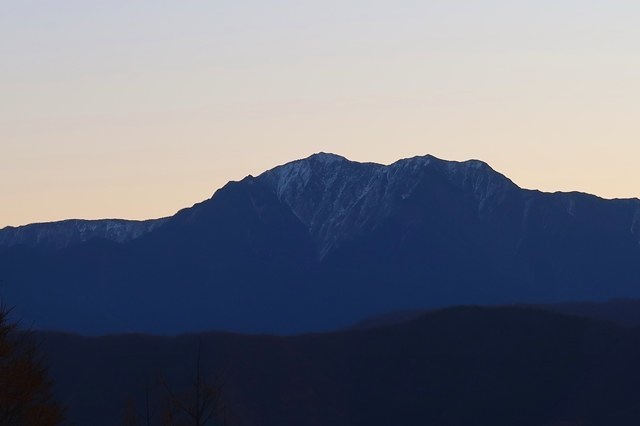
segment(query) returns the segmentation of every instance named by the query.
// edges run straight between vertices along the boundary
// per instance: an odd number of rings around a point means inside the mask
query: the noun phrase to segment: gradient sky
[[[208,197],[222,184],[319,151],[335,152],[354,160],[388,163],[404,157],[429,153],[448,160],[482,159],[523,187],[547,190],[579,190],[609,197],[640,197],[640,1],[571,0],[367,1],[242,0],[174,1],[0,0],[0,227],[67,218],[147,218],[163,216]]]

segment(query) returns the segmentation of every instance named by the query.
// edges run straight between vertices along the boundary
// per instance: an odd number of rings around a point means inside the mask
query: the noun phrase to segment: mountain
[[[481,161],[451,162],[429,156],[410,158],[388,165],[353,162],[334,154],[318,154],[224,186],[207,200],[183,210],[137,238],[120,243],[104,239],[92,239],[51,252],[17,245],[0,253],[0,278],[3,298],[16,307],[16,313],[37,327],[93,334],[136,331],[169,334],[212,329],[249,332],[293,333],[336,329],[385,312],[468,304],[540,303],[640,297],[640,199],[607,200],[581,193],[546,193],[522,189]]]
[[[41,250],[58,250],[83,243],[93,239],[104,239],[120,243],[125,243],[153,230],[165,223],[167,218],[153,220],[137,221],[115,219],[99,220],[66,220],[57,222],[32,224],[18,227],[6,227],[0,230],[0,251],[16,246],[25,246]]]
[[[288,206],[309,231],[316,244],[319,258],[323,257],[343,243],[374,231],[406,204],[408,199],[418,196],[426,179],[433,178],[443,179],[457,189],[467,192],[473,199],[479,212],[483,212],[486,204],[491,202],[492,197],[500,197],[516,187],[513,183],[480,161],[470,161],[462,163],[444,162],[430,156],[413,158],[400,161],[388,166],[371,163],[350,162],[339,156],[321,153],[302,161],[296,161],[267,172],[258,178],[283,202]]]
[[[210,382],[221,373],[223,378],[217,382],[230,411],[228,425],[283,426],[348,425],[352,426],[413,425],[518,425],[529,426],[592,425],[637,425],[640,421],[640,365],[640,329],[619,327],[601,321],[527,308],[495,308],[461,307],[433,312],[402,324],[365,330],[286,337],[240,335],[225,333],[194,334],[170,338],[139,335],[124,335],[93,338],[54,333],[37,334],[41,350],[46,353],[57,398],[68,407],[68,419],[75,424],[121,425],[128,399],[135,400],[142,416],[148,394],[152,414],[156,420],[166,405],[167,388],[180,395],[187,392],[195,375],[196,359],[200,359],[202,375]]]

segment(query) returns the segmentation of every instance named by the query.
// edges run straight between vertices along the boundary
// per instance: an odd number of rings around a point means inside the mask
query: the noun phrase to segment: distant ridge
[[[528,305],[524,304],[514,305],[513,308],[527,308],[550,311],[568,315],[573,315],[606,321],[620,326],[631,327],[640,327],[640,299],[615,299],[601,302],[569,302],[548,304]],[[369,318],[366,318],[347,328],[351,330],[360,330],[393,325],[409,322],[435,311],[433,310],[411,310],[391,312]],[[493,308],[504,308],[505,306],[496,306]]]
[[[19,245],[23,245],[33,248],[49,250],[57,250],[65,248],[98,238],[120,243],[124,243],[139,237],[144,234],[152,231],[166,222],[168,218],[140,221],[116,219],[90,220],[73,219],[54,222],[32,224],[15,227],[8,226],[0,230],[0,250]]]

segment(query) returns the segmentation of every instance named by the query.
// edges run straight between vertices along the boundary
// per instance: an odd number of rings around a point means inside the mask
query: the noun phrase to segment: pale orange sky
[[[319,151],[334,152],[355,160],[388,163],[404,157],[429,154],[452,160],[482,159],[523,187],[552,191],[579,190],[610,198],[640,196],[640,57],[638,53],[640,3],[628,1],[425,1],[279,1],[89,2],[74,0],[24,1],[3,5],[0,18],[0,165],[0,226],[73,218],[149,218],[167,215],[208,197],[225,183]]]

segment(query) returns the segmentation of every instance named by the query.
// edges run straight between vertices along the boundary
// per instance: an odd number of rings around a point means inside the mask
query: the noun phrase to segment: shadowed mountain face
[[[623,328],[599,321],[524,308],[454,308],[435,312],[402,324],[367,330],[288,337],[250,336],[216,333],[168,338],[137,335],[92,338],[50,333],[38,335],[42,350],[48,355],[57,398],[69,407],[68,418],[76,424],[121,425],[126,399],[134,398],[142,415],[148,391],[154,424],[167,403],[165,387],[156,383],[161,375],[174,391],[181,393],[192,385],[198,348],[202,347],[202,375],[210,380],[222,371],[224,375],[222,390],[226,403],[231,407],[228,425],[281,426],[348,425],[352,426],[473,425],[637,425],[640,421],[640,368],[637,361],[640,356],[640,330]]]
[[[581,193],[544,193],[522,189],[481,161],[449,162],[429,156],[402,160],[388,166],[352,162],[333,154],[318,154],[224,186],[208,200],[180,212],[155,229],[123,242],[96,238],[52,252],[17,245],[0,253],[0,276],[3,282],[2,296],[18,309],[18,314],[40,328],[52,328],[92,334],[125,331],[142,331],[166,334],[209,329],[287,333],[343,327],[365,317],[391,311],[470,303],[547,302],[570,300],[600,300],[616,297],[640,297],[640,200],[605,200]]]

